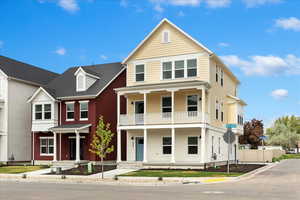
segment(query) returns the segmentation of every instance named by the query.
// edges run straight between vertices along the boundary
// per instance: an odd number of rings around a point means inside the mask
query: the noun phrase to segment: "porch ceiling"
[[[90,124],[65,124],[67,125],[62,125],[50,128],[49,131],[59,133],[70,133],[74,132],[75,134],[75,132],[84,133],[89,133],[89,127],[92,125]]]

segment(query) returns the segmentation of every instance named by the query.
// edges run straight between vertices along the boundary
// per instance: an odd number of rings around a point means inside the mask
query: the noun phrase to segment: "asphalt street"
[[[214,184],[204,185],[199,184],[195,185],[157,186],[137,186],[90,184],[66,184],[44,183],[8,182],[0,181],[0,200],[85,200],[143,200],[166,200],[170,199],[183,200],[203,200],[207,199],[212,200],[278,200],[288,199],[287,200],[300,199],[300,160],[287,160],[282,162],[278,165],[251,178],[235,182],[218,183]]]

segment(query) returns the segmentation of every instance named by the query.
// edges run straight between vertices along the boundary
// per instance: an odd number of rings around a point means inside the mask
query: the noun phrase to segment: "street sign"
[[[235,140],[235,135],[230,128],[225,133],[223,136],[224,141],[229,144],[232,144]]]
[[[268,138],[269,137],[262,135],[264,136],[260,136],[259,139],[262,140],[267,140]]]
[[[226,124],[226,128],[228,129],[237,128],[237,125],[235,124]]]

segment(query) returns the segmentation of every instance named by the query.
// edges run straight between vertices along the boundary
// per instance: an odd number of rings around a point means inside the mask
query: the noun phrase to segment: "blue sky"
[[[95,64],[120,61],[151,31],[162,18],[166,17],[217,54],[226,62],[242,82],[240,89],[240,96],[249,104],[246,109],[246,119],[256,118],[263,119],[267,127],[273,119],[282,115],[291,114],[299,115],[300,97],[299,87],[300,67],[300,1],[296,0],[14,0],[0,0],[0,54],[60,73],[72,66]]]

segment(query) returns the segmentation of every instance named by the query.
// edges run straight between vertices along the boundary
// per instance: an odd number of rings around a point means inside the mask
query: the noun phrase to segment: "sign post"
[[[235,135],[232,131],[232,128],[236,128],[236,124],[226,124],[227,131],[226,132],[223,136],[224,141],[228,144],[228,153],[227,170],[228,175],[230,172],[230,153],[232,144],[235,140]]]

